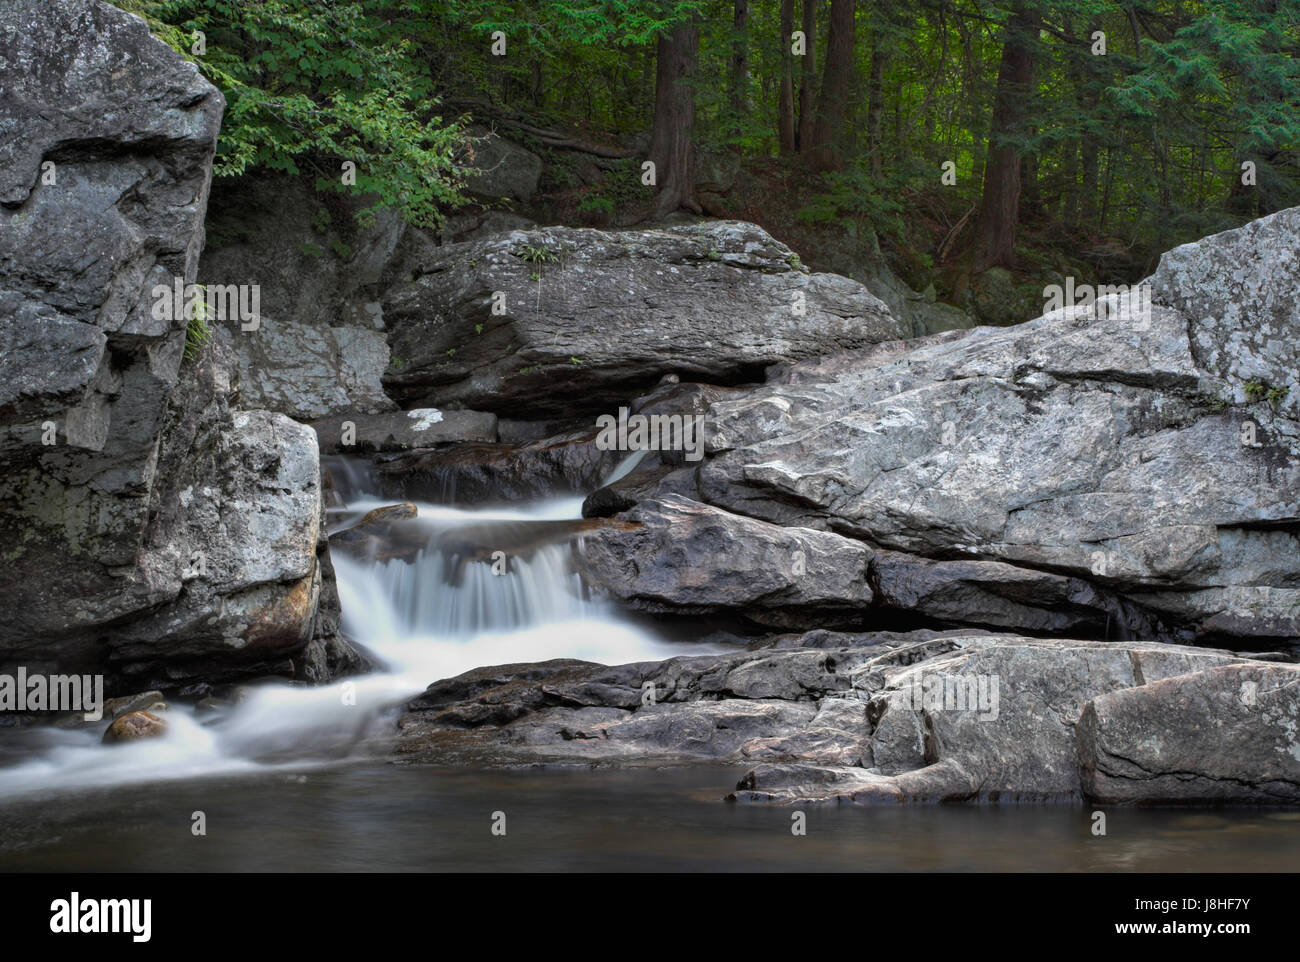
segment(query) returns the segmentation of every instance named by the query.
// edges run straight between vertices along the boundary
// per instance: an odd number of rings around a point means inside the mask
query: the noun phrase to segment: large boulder
[[[409,281],[390,288],[383,301],[393,359],[383,384],[403,406],[466,407],[531,418],[594,413],[624,400],[670,373],[723,384],[759,379],[767,365],[861,347],[907,334],[884,305],[858,283],[836,275],[807,273],[790,250],[752,224],[713,222],[665,229],[615,232],[551,227],[428,250],[411,264]]]
[[[0,628],[0,644],[10,647],[114,618],[160,599],[130,597],[156,473],[158,443],[170,394],[181,368],[185,320],[155,320],[151,311],[150,288],[178,277],[193,282],[202,240],[202,223],[223,100],[192,66],[150,35],[144,22],[96,0],[25,0],[0,6],[0,128],[6,131],[0,151],[0,299],[6,350],[0,356],[0,380],[6,393],[0,439],[6,466],[0,485],[0,541],[6,546],[0,593],[11,615]]]
[[[1243,664],[1214,667],[1099,696],[1086,707],[1078,725],[1078,753],[1085,792],[1102,803],[1215,803],[1230,800],[1267,804],[1296,802],[1300,783],[1300,667],[1290,664]]]
[[[580,568],[587,583],[603,589],[634,608],[657,613],[739,615],[759,625],[805,626],[809,624],[880,627],[882,623],[899,619],[1004,628],[1064,635],[1079,631],[1123,637],[1150,637],[1160,626],[1117,595],[1079,578],[992,561],[932,559],[908,553],[868,548],[862,541],[811,528],[784,526],[738,515],[662,489],[683,480],[660,474],[653,476],[659,490],[585,535]],[[598,491],[587,503],[601,501]]]
[[[265,412],[232,411],[231,336],[223,330],[196,360],[184,359],[187,322],[181,311],[167,319],[154,309],[153,287],[194,282],[203,241],[203,220],[223,100],[193,66],[150,35],[143,21],[97,0],[16,0],[0,10],[0,271],[0,448],[7,466],[0,484],[0,599],[8,613],[0,627],[0,666],[105,672],[110,690],[168,689],[200,675],[210,682],[273,668],[307,677],[347,658],[331,608],[316,443],[311,431]]]
[[[687,614],[727,612],[744,613],[759,622],[796,625],[811,619],[824,623],[841,619],[858,620],[873,598],[867,575],[871,553],[862,543],[827,532],[776,525],[736,515],[675,495],[647,501],[584,537],[583,570],[587,581],[644,610]]]
[[[1153,282],[1156,302],[1149,312],[1072,307],[1014,328],[954,332],[787,366],[774,372],[769,384],[711,406],[705,422],[707,456],[696,472],[702,501],[779,524],[828,529],[878,547],[937,559],[995,561],[1079,579],[1122,598],[1165,626],[1165,637],[1192,639],[1250,638],[1261,644],[1300,638],[1300,433],[1294,385],[1300,313],[1280,292],[1300,288],[1292,252],[1300,242],[1300,208],[1197,246],[1236,252],[1261,244],[1256,260],[1272,267],[1254,269],[1231,296],[1244,299],[1234,310],[1195,292],[1214,289],[1205,266],[1215,259],[1181,249],[1169,256]]]
[[[1166,252],[1149,281],[1156,301],[1179,309],[1189,320],[1189,346],[1198,363],[1231,386],[1234,401],[1239,404],[1265,397],[1293,419],[1300,415],[1300,312],[1300,208],[1292,208]]]

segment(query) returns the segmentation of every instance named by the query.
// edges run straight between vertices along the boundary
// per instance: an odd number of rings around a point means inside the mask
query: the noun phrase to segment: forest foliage
[[[229,102],[215,172],[231,177],[262,169],[314,175],[321,189],[338,189],[341,163],[357,164],[357,185],[419,224],[432,224],[463,200],[462,175],[474,148],[469,123],[503,123],[561,149],[596,152],[605,168],[633,179],[637,168],[618,159],[658,155],[679,166],[704,152],[724,153],[746,164],[783,164],[809,184],[801,214],[808,221],[853,222],[917,248],[918,256],[1011,267],[1026,253],[1017,225],[1033,224],[1036,243],[1107,237],[1120,248],[1169,246],[1300,202],[1300,0],[620,0],[123,0],[222,89]],[[909,237],[909,213],[922,199],[940,211],[948,235],[941,244]],[[659,149],[666,125],[684,126],[690,154]],[[667,206],[697,209],[688,177]],[[587,198],[592,209],[616,204],[616,193]],[[687,97],[689,109],[666,110],[664,100]],[[491,50],[500,35],[509,45],[504,57]],[[803,30],[803,49],[795,54],[792,33]],[[669,60],[677,85],[661,82]],[[193,52],[201,30],[206,52]]]

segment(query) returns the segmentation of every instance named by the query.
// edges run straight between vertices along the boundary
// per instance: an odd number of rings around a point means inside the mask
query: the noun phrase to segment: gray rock
[[[1263,294],[1276,333],[1257,343],[1225,316],[1186,317],[1176,308],[1155,304],[1150,317],[1072,309],[1012,328],[957,332],[795,364],[773,372],[771,384],[713,404],[705,421],[707,456],[695,474],[701,499],[717,506],[780,524],[835,530],[878,547],[941,560],[996,561],[1088,582],[1098,594],[1120,598],[1121,612],[1109,600],[1084,605],[1110,612],[1122,635],[1225,641],[1230,638],[1284,639],[1300,637],[1300,424],[1288,406],[1263,400],[1235,403],[1248,379],[1285,386],[1294,375],[1295,318]],[[1263,238],[1300,235],[1299,209],[1275,216]],[[1052,592],[1081,598],[1078,583],[1060,583]],[[1249,373],[1212,358],[1250,358]],[[1068,624],[1030,626],[1025,628],[1075,630]],[[929,590],[912,594],[917,602],[937,596]]]
[[[238,332],[234,335],[238,353],[241,403],[249,407],[269,409],[302,420],[313,420],[341,413],[375,414],[393,410],[395,403],[385,394],[380,380],[389,362],[389,350],[384,332],[359,326],[330,327],[264,316],[257,331]]]
[[[1232,386],[1233,400],[1239,404],[1253,399],[1246,386],[1255,383],[1262,392],[1275,391],[1276,405],[1293,419],[1300,415],[1300,345],[1295,334],[1300,328],[1300,306],[1295,295],[1300,286],[1300,208],[1288,209],[1257,220],[1235,230],[1223,232],[1166,252],[1149,281],[1155,301],[1175,307],[1190,319],[1190,347],[1199,364]]]
[[[5,545],[0,597],[10,615],[0,627],[0,662],[58,648],[94,660],[94,640],[83,635],[168,599],[166,588],[153,587],[140,549],[150,522],[151,497],[158,483],[159,439],[182,359],[185,321],[153,317],[152,286],[195,277],[222,98],[195,68],[149,34],[143,21],[95,0],[24,0],[0,6],[0,227],[0,384],[0,452],[7,466],[0,484],[0,542]],[[58,434],[47,438],[46,421]]]
[[[497,417],[483,412],[459,410],[442,411],[437,409],[424,408],[369,416],[351,415],[313,422],[321,452],[325,454],[363,454],[427,448],[458,442],[495,442],[497,438]],[[351,443],[344,444],[344,427],[347,423],[351,425]]]
[[[1209,668],[1102,695],[1089,702],[1078,724],[1078,752],[1084,792],[1099,803],[1187,803],[1210,804],[1228,801],[1295,804],[1300,798],[1300,738],[1296,732],[1300,712],[1300,667],[1290,664],[1244,664]]]
[[[739,613],[758,623],[796,627],[812,624],[879,624],[901,612],[950,624],[970,624],[1064,635],[1077,630],[1117,636],[1155,633],[1160,623],[1145,616],[1140,608],[1084,580],[992,561],[941,561],[900,552],[870,549],[859,541],[812,529],[776,525],[724,511],[668,490],[672,485],[693,486],[693,472],[661,470],[646,476],[637,473],[590,496],[583,505],[587,517],[600,517],[603,506],[627,509],[585,536],[582,569],[585,580],[640,610],[681,615]]]
[[[481,127],[470,128],[469,134],[477,139],[473,142],[471,170],[466,179],[466,189],[472,194],[491,199],[503,198],[526,203],[536,192],[543,165],[542,158],[494,132]]]
[[[1084,632],[1111,637],[1149,637],[1159,632],[1159,621],[1146,617],[1139,607],[1082,579],[992,561],[934,560],[904,553],[883,550],[872,553],[869,581],[875,590],[874,603],[882,608],[908,612],[952,624],[968,624],[1060,635]]]
[[[319,555],[324,549],[321,490],[314,432],[282,415],[256,411],[236,413],[196,451],[190,448],[188,463],[175,469],[158,508],[160,525],[145,557],[157,591],[164,592],[169,603],[118,626],[106,640],[105,651],[119,673],[157,687],[175,687],[187,681],[211,681],[265,673],[294,673],[290,661],[316,639],[324,643],[318,632],[324,573]]]
[[[547,228],[429,250],[413,263],[410,282],[389,289],[383,304],[395,360],[383,380],[388,392],[406,406],[471,407],[513,417],[540,418],[602,411],[670,373],[717,382],[757,379],[765,365],[863,346],[906,333],[884,306],[857,283],[835,275],[809,274],[797,269],[793,253],[752,224],[713,222],[667,229],[609,233],[585,229]],[[504,296],[504,313],[492,314],[494,293]]]
[[[689,613],[739,611],[760,622],[794,624],[813,618],[833,620],[836,614],[852,619],[872,600],[866,576],[870,552],[861,543],[829,533],[781,526],[742,517],[674,495],[646,502],[584,537],[582,570],[587,581],[644,610]]]
[[[238,323],[229,323],[238,360],[242,407],[271,410],[305,421],[347,413],[373,414],[395,409],[380,380],[390,361],[380,296],[384,280],[407,229],[397,212],[379,209],[365,226],[353,222],[354,213],[374,200],[370,197],[342,198],[333,206],[298,179],[257,176],[214,188],[208,221],[208,243],[200,263],[199,280],[204,283],[258,285],[262,320],[256,331],[243,331]]]
[[[1242,658],[1225,651],[1147,642],[1107,643],[960,632],[808,633],[762,649],[609,667],[570,660],[479,669],[434,684],[412,701],[401,720],[394,754],[407,761],[485,765],[601,763],[622,765],[700,761],[755,764],[730,797],[743,801],[888,803],[937,801],[1036,802],[1087,799],[1098,802],[1225,801],[1300,801],[1295,726],[1297,666]]]
[[[934,800],[980,797],[1008,801],[1079,797],[1081,790],[1073,728],[1088,700],[1103,693],[1238,660],[1228,652],[1140,642],[1117,644],[1027,639],[1008,636],[925,641],[914,651],[904,648],[882,654],[852,672],[853,687],[868,699],[867,714],[874,724],[871,745],[875,772],[898,777],[926,769],[927,798]],[[906,796],[914,798],[911,784],[900,787]]]
[[[149,34],[142,20],[95,0],[23,1],[0,8],[0,130],[9,131],[0,154],[0,268],[1,342],[0,443],[7,465],[0,487],[0,538],[7,554],[0,572],[0,597],[11,614],[0,627],[0,664],[105,674],[110,692],[177,689],[195,681],[215,682],[271,673],[318,680],[358,660],[337,633],[339,613],[324,529],[317,446],[313,431],[275,413],[233,409],[236,336],[214,321],[211,343],[192,361],[183,363],[187,320],[155,316],[153,286],[195,281],[222,98],[187,62]],[[52,421],[58,436],[49,439],[43,420]]]
[[[520,443],[465,442],[441,449],[427,449],[376,456],[373,471],[386,496],[462,505],[496,503],[584,493],[598,487],[626,456],[625,452],[601,450],[597,445],[597,430],[584,427],[540,440]]]

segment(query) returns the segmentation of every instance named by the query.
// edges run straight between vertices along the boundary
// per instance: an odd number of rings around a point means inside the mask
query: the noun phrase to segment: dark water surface
[[[1262,809],[1178,810],[1109,809],[1106,837],[1092,836],[1090,810],[1078,806],[1000,807],[930,806],[902,807],[806,806],[807,836],[792,836],[790,808],[728,804],[720,799],[746,769],[709,767],[689,769],[466,771],[369,763],[295,773],[165,782],[0,803],[0,871],[475,871],[479,870],[592,871],[720,870],[903,871],[1294,871],[1300,868],[1300,812]],[[206,813],[207,837],[191,834],[191,815]],[[492,835],[493,812],[506,814],[506,836]]]

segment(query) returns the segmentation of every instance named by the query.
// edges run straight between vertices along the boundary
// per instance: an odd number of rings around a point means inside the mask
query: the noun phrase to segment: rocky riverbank
[[[462,764],[743,762],[755,765],[730,797],[774,801],[1021,801],[1069,798],[1101,803],[1292,803],[1300,799],[1300,746],[1295,737],[1300,603],[1298,360],[1300,211],[1290,211],[1167,254],[1150,283],[1154,304],[1124,301],[1061,311],[1011,329],[977,329],[838,353],[774,367],[758,388],[672,385],[703,414],[706,458],[696,466],[655,453],[628,476],[588,498],[584,514],[610,523],[582,534],[578,562],[586,580],[636,609],[677,619],[729,617],[755,638],[745,652],[609,668],[571,662],[501,666],[433,684],[402,719],[397,757]],[[772,640],[771,630],[819,628]],[[880,632],[879,627],[912,624],[911,633]]]
[[[401,719],[397,758],[444,764],[675,764],[706,761],[753,764],[730,797],[737,800],[795,802],[1060,801],[1179,803],[1241,802],[1291,804],[1300,801],[1300,750],[1294,732],[1300,701],[1300,667],[1222,651],[1146,642],[1082,642],[969,632],[853,633],[817,631],[778,639],[753,651],[614,667],[568,662],[490,667],[431,685]]]

